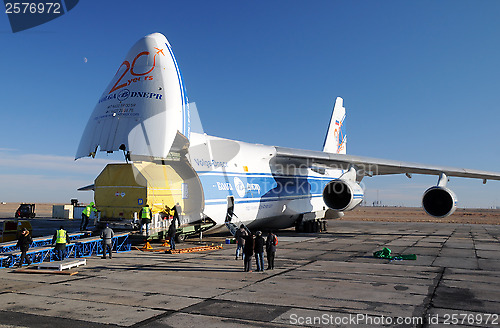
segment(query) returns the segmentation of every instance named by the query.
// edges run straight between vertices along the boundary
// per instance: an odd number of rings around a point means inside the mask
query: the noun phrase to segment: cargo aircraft
[[[155,215],[176,204],[180,207],[182,224],[188,224],[209,219],[214,223],[214,228],[223,227],[229,222],[233,228],[242,222],[252,229],[261,228],[275,229],[291,227],[302,221],[325,217],[339,217],[362,202],[365,193],[359,183],[366,176],[405,174],[409,177],[413,174],[437,175],[438,182],[423,193],[422,204],[428,215],[441,218],[451,215],[457,207],[456,195],[447,187],[448,177],[481,178],[485,184],[487,180],[500,180],[500,173],[440,166],[436,166],[350,155],[346,154],[347,139],[344,128],[345,112],[342,98],[336,98],[328,130],[325,137],[323,151],[312,151],[248,143],[203,134],[194,102],[189,103],[180,69],[168,40],[161,33],[153,33],[139,40],[130,50],[100,98],[84,130],[75,159],[89,156],[94,157],[99,150],[110,153],[123,152],[125,159],[123,163],[108,164],[92,185],[80,189],[93,189],[96,204],[104,219],[129,220],[147,203]]]

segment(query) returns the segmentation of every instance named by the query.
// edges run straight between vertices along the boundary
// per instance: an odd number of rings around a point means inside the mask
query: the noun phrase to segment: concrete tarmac
[[[329,221],[329,232],[317,234],[301,234],[290,231],[280,232],[274,271],[244,273],[242,260],[235,260],[235,245],[225,245],[222,250],[188,254],[149,253],[137,251],[115,254],[113,259],[87,258],[87,266],[76,269],[79,273],[73,276],[16,273],[10,269],[0,269],[0,327],[155,327],[330,327],[345,326],[376,327],[431,327],[452,326],[497,327],[500,323],[500,242],[500,226],[421,223],[397,223]],[[372,253],[388,246],[394,253],[417,254],[417,260],[393,261],[373,258]]]

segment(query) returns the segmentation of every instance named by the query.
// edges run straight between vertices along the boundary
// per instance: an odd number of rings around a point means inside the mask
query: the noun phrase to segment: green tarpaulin
[[[399,254],[395,255],[391,255],[391,250],[388,248],[384,247],[382,250],[374,252],[373,255],[375,258],[379,258],[393,260],[416,260],[416,255],[414,254],[401,255]]]

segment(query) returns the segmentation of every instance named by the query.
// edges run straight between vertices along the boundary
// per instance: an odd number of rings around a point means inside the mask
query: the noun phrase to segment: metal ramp
[[[0,268],[4,268],[9,266],[10,262],[10,257],[5,255],[0,255]]]
[[[102,241],[100,237],[90,237],[79,240],[76,244],[77,246],[77,255],[74,257],[88,257],[92,255],[103,255]],[[116,233],[112,239],[112,251],[117,253],[129,251],[131,250],[131,244],[129,240],[129,232],[123,233]]]
[[[250,231],[241,221],[237,222],[235,218],[238,218],[236,214],[234,212],[234,197],[232,196],[228,196],[227,199],[227,211],[225,221],[225,225],[226,227],[230,232],[232,236],[235,236],[236,232],[239,228],[242,224],[243,225],[248,234]]]
[[[233,237],[234,236],[235,236],[236,231],[238,230],[238,225],[237,227],[234,223],[227,221],[226,220],[225,225]]]
[[[26,253],[26,256],[32,264],[37,264],[48,261],[48,262],[57,260],[56,252],[54,251],[54,247],[50,246],[50,247],[45,246],[31,249]],[[1,254],[9,257],[5,267],[12,267],[20,261],[21,251],[15,251],[9,253]],[[75,257],[76,251],[75,244],[67,244],[65,251],[65,256],[69,258],[71,257]]]
[[[249,235],[251,231],[250,230],[247,226],[240,221],[235,223],[230,222],[226,221],[225,224],[226,228],[230,231],[231,235],[234,236],[236,232],[239,228],[242,225]]]
[[[65,256],[67,258],[79,258],[94,255],[102,255],[102,241],[100,237],[91,237],[89,238],[78,239],[76,242],[66,245]],[[46,262],[51,262],[57,259],[53,246],[43,246],[29,249],[26,255],[29,260],[32,264],[38,264]],[[112,248],[113,252],[125,252],[131,250],[131,244],[127,233],[116,233],[112,240]],[[21,252],[17,249],[16,251],[0,253],[0,268],[8,268],[13,266],[20,261]]]
[[[41,237],[33,238],[33,242],[30,246],[30,248],[42,247],[43,246],[51,245],[53,236],[45,236]],[[17,240],[8,242],[0,243],[0,253],[4,253],[13,252],[19,250],[19,247],[17,247]],[[74,241],[80,239],[86,234],[82,232],[77,232],[75,233],[68,233],[68,238],[69,236],[70,241]]]

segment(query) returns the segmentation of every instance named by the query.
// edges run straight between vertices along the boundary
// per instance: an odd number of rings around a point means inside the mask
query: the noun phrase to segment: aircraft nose
[[[190,128],[188,100],[180,71],[169,43],[165,36],[160,33],[153,33],[142,38],[133,45],[119,66],[115,75],[103,93],[88,122],[78,149],[76,158],[87,156],[94,156],[97,149],[109,152],[120,150],[129,152],[130,156],[145,156],[159,158],[166,158],[170,151],[178,132],[188,139],[190,135]]]
[[[128,53],[125,60],[129,63],[131,75],[135,78],[144,77],[142,80],[146,81],[150,77],[146,78],[147,74],[151,73],[155,67],[162,67],[166,69],[175,69],[174,59],[170,54],[168,48],[170,45],[168,41],[164,35],[160,33],[152,33],[138,40]]]

